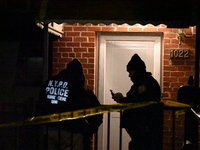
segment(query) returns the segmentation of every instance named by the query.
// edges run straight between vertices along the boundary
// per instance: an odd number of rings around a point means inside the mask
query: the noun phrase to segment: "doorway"
[[[162,46],[162,34],[158,33],[100,33],[98,36],[98,57],[97,61],[98,67],[98,76],[97,80],[98,90],[97,94],[101,104],[115,104],[116,102],[111,98],[110,89],[111,89],[115,92],[121,92],[125,96],[127,91],[129,90],[132,84],[131,80],[130,80],[126,71],[126,66],[133,54],[137,53],[146,64],[146,70],[152,73],[153,77],[157,80],[161,87],[162,86],[161,79],[161,58],[162,54],[161,50]],[[108,124],[108,114],[104,114],[104,118],[102,126],[100,126],[98,136],[98,149],[107,150],[108,144],[109,144],[109,149],[113,150],[114,148],[115,150],[119,149],[120,142],[119,138],[120,132],[119,128],[120,122],[120,112],[111,112],[110,115],[110,134],[109,143],[108,142],[107,134]],[[124,129],[122,129],[122,149],[128,149],[128,143],[130,139],[128,135]]]

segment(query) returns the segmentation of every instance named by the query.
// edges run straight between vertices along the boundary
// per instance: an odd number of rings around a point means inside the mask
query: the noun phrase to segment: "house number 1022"
[[[188,58],[190,53],[190,50],[188,49],[171,49],[170,52],[170,58]]]

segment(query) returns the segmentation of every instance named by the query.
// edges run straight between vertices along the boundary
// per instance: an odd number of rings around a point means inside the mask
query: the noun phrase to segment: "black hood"
[[[79,84],[84,85],[85,81],[85,77],[83,73],[83,68],[81,62],[77,59],[75,59],[70,62],[68,64],[66,68],[67,69],[62,70],[58,75],[59,76],[62,78],[66,79],[66,78],[71,81],[75,82]]]
[[[71,75],[69,74],[74,75],[83,75],[83,68],[81,62],[77,59],[75,59],[70,62],[68,64],[66,68],[67,69],[62,70],[59,74],[66,74]]]
[[[67,72],[73,74],[83,74],[83,68],[81,62],[77,59],[75,59],[70,62],[68,64],[66,68]]]

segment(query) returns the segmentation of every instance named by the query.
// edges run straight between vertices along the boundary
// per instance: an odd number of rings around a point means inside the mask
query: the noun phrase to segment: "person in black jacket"
[[[51,78],[46,81],[41,89],[39,99],[38,105],[36,109],[37,115],[45,115],[64,112],[93,107],[95,106],[99,106],[100,104],[97,98],[91,90],[86,90],[84,87],[85,79],[83,71],[82,65],[78,59],[75,59],[68,63],[67,68],[58,73],[57,75]],[[101,125],[102,121],[103,115],[96,115],[94,116],[77,119],[53,123],[47,123],[48,130],[46,146],[47,146],[48,150],[52,150],[56,149],[63,150],[69,148],[76,150],[89,150],[91,145],[90,139],[93,134],[98,131],[98,127]]]
[[[126,129],[127,133],[131,136],[131,140],[129,143],[129,150],[162,150],[162,120],[162,116],[160,107],[156,105],[150,105],[148,106],[135,109],[124,110],[122,115],[121,122],[121,126]],[[121,93],[115,93],[112,97],[116,102],[121,103],[134,103],[147,102],[152,101],[159,102],[161,98],[161,92],[160,87],[158,83],[152,76],[150,72],[146,72],[146,66],[143,60],[136,54],[134,54],[131,59],[127,65],[127,71],[131,80],[133,83],[130,90],[127,93],[125,98]]]

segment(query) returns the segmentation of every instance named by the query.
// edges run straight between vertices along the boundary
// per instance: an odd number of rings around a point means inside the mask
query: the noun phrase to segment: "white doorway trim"
[[[145,42],[147,41],[153,43],[154,43],[154,50],[153,54],[152,54],[155,61],[154,60],[153,67],[153,72],[151,71],[154,77],[159,83],[162,88],[162,77],[161,79],[162,73],[162,45],[162,33],[100,33],[98,36],[98,45],[99,43],[98,50],[97,61],[98,67],[97,72],[98,70],[97,81],[97,91],[98,99],[100,100],[101,104],[113,104],[116,102],[112,101],[107,101],[108,97],[108,88],[105,92],[106,80],[106,68],[108,63],[106,58],[107,53],[106,52],[108,42],[112,41],[120,43],[120,41],[141,41]],[[104,114],[104,119],[103,124],[100,128],[99,130],[98,145],[98,149],[105,150],[106,150],[107,146],[107,138],[105,133],[107,132],[107,114]],[[125,69],[126,65],[124,65]],[[109,98],[111,97],[109,94]],[[126,144],[128,144],[127,142],[126,140]],[[133,49],[133,47],[130,48]],[[148,72],[148,67],[147,70]],[[131,84],[129,87],[130,88]]]

